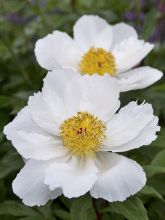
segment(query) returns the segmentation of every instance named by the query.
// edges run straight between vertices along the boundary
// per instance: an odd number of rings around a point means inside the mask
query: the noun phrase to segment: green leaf
[[[162,200],[163,200],[163,198],[161,194],[155,189],[151,186],[147,186],[147,185],[144,187],[143,188],[140,192],[142,195],[150,196],[158,198]]]
[[[61,195],[60,200],[63,204],[66,208],[67,206],[67,209],[70,209],[72,203],[71,199],[69,199],[63,196],[62,197]]]
[[[6,201],[0,204],[0,215],[4,215],[6,214],[14,216],[26,216],[41,217],[41,215],[33,209],[31,208],[18,203],[19,202],[11,201]]]
[[[154,28],[155,30],[157,18],[159,14],[157,10],[153,10],[149,12],[145,17],[144,23],[144,27],[143,31],[144,30],[142,34],[142,38],[146,40],[151,36],[154,31]]]
[[[149,185],[155,188],[158,192],[164,196],[165,196],[165,184],[164,186],[165,180],[165,175],[163,174],[159,175],[153,177],[148,180],[148,185]]]
[[[151,165],[156,166],[164,167],[165,169],[165,150],[161,151],[157,154],[153,160],[152,159]]]
[[[4,108],[9,106],[11,103],[12,99],[10,97],[6,96],[0,96],[0,108]]]
[[[143,166],[144,169],[147,177],[151,177],[158,174],[165,173],[165,167],[158,166],[152,165],[147,165]]]
[[[87,210],[87,219],[90,220],[96,220],[97,216],[96,218],[96,213],[93,206],[91,207],[89,207],[91,208]]]
[[[4,126],[9,122],[10,118],[8,113],[4,111],[3,112],[1,108],[0,113],[0,131],[2,129],[3,131]]]
[[[0,179],[4,178],[12,172],[19,170],[22,166],[23,164],[22,159],[16,152],[10,151],[2,158],[1,157],[0,164]]]
[[[51,203],[51,202],[47,203],[45,206],[41,206],[36,208],[39,213],[41,213],[41,215],[42,215],[44,219],[53,219],[53,213],[51,209],[51,205],[50,207]]]
[[[151,165],[147,165],[143,166],[146,173],[147,177],[151,177],[157,174],[165,173],[165,150],[160,151],[157,155],[156,153],[156,155],[153,160],[152,159]]]
[[[160,148],[165,148],[165,128],[164,130],[163,126],[158,134],[158,136],[156,140],[156,141],[153,142],[152,145]]]
[[[104,212],[110,212],[120,214],[122,215],[129,220],[149,220],[147,214],[146,210],[143,205],[142,201],[137,197],[131,197],[126,200],[127,201],[122,202],[118,202],[110,203],[109,207],[104,209]]]
[[[55,217],[56,216],[61,219],[66,220],[70,220],[70,213],[62,209],[58,209],[54,210]]]
[[[0,180],[0,202],[4,200],[6,196],[6,189],[5,184],[3,180]]]
[[[40,216],[34,217],[36,216],[29,216],[31,217],[27,217],[19,218],[19,220],[46,220]],[[53,218],[53,220],[54,220],[54,219]]]
[[[164,220],[165,214],[164,202],[163,202],[160,200],[155,200],[153,201],[148,204],[148,208],[149,218],[151,220]]]
[[[79,197],[80,198],[74,199],[74,200],[71,206],[70,213],[71,220],[87,220],[87,211],[92,205],[92,201],[91,196],[87,194],[87,195]]]

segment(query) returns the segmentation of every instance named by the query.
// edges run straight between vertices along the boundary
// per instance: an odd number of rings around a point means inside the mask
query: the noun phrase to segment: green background
[[[150,145],[136,150],[128,151],[125,155],[139,162],[144,168],[148,178],[147,185],[135,196],[131,197],[124,202],[109,203],[102,200],[92,200],[88,194],[77,199],[67,199],[62,196],[54,201],[49,203],[45,206],[31,208],[23,205],[19,199],[12,193],[11,184],[17,173],[23,165],[22,160],[10,143],[5,138],[2,132],[4,125],[11,121],[19,110],[26,105],[28,97],[36,91],[40,90],[42,86],[42,80],[47,72],[38,65],[34,55],[34,47],[37,39],[44,36],[53,30],[58,29],[67,32],[72,35],[72,27],[76,20],[83,14],[96,14],[101,16],[109,22],[113,24],[119,22],[124,21],[134,26],[137,30],[141,38],[155,43],[155,48],[141,64],[155,67],[163,71],[165,70],[165,1],[160,1],[148,0],[144,1],[140,0],[62,0],[39,0],[0,0],[0,220],[51,220],[55,219],[74,220],[122,220],[126,219],[131,220],[165,220],[165,205],[164,201],[165,195],[165,134],[164,130],[165,122],[165,84],[163,79],[154,85],[146,89],[142,90],[123,93],[121,97],[122,105],[126,104],[131,100],[137,100],[141,103],[144,100],[152,104],[155,110],[155,114],[159,116],[162,129],[157,140]]]

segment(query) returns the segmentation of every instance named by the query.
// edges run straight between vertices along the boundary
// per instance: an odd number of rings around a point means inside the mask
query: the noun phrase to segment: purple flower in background
[[[125,20],[129,21],[133,21],[137,19],[138,19],[143,21],[144,19],[145,14],[142,12],[140,14],[134,11],[132,11],[125,13],[124,17],[125,19]]]
[[[150,39],[150,42],[154,42],[158,41],[162,43],[163,42],[165,42],[165,36],[164,38],[165,34],[165,21],[163,18],[162,21],[161,19],[159,23],[158,23],[154,33],[153,34]]]
[[[159,10],[163,13],[165,13],[165,2],[162,2],[159,6]]]
[[[40,6],[45,6],[47,4],[47,0],[40,0],[39,2]],[[36,0],[28,0],[30,3],[35,4],[36,4]]]
[[[131,21],[135,19],[136,17],[136,13],[132,11],[125,13],[124,17],[125,17],[126,20]]]
[[[4,17],[6,17],[7,22],[19,25],[23,23],[23,18],[16,14],[8,14]]]

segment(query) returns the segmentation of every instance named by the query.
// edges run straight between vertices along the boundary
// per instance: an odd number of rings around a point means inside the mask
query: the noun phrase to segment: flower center
[[[92,47],[84,54],[79,64],[80,71],[81,73],[85,73],[91,75],[96,73],[100,75],[104,75],[106,73],[111,74],[109,75],[114,76],[116,72],[116,68],[115,59],[112,53],[105,50],[101,48],[96,48]]]
[[[78,112],[77,115],[70,118],[66,120],[61,124],[60,128],[60,132],[64,145],[68,148],[70,152],[77,155],[78,156],[94,156],[100,147],[104,138],[105,138],[105,126],[103,122],[93,115],[87,112]]]

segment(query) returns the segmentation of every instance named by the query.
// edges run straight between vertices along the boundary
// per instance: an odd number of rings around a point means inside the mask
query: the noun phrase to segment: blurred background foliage
[[[144,168],[148,177],[147,185],[137,195],[130,198],[123,202],[108,203],[102,200],[92,200],[88,194],[80,198],[71,200],[61,197],[45,206],[31,208],[24,205],[21,202],[12,192],[11,185],[13,180],[17,173],[23,165],[22,160],[10,143],[5,138],[2,132],[4,125],[11,121],[19,110],[26,104],[28,97],[36,91],[41,89],[43,77],[46,75],[46,71],[37,64],[34,54],[34,48],[36,40],[57,29],[67,32],[72,35],[72,27],[76,20],[83,14],[96,14],[101,16],[112,24],[123,21],[133,25],[137,30],[141,38],[151,42],[155,43],[155,48],[140,65],[149,65],[165,71],[165,0],[67,0],[0,0],[0,106],[0,207],[0,219],[3,220],[62,220],[92,220],[96,219],[101,220],[122,220],[126,219],[131,220],[165,220],[165,214],[165,127],[165,84],[163,79],[154,85],[144,90],[128,92],[122,94],[122,105],[126,104],[131,100],[145,101],[153,104],[156,113],[160,118],[160,124],[162,128],[158,138],[151,146],[144,147],[126,153],[126,155],[140,163]]]

